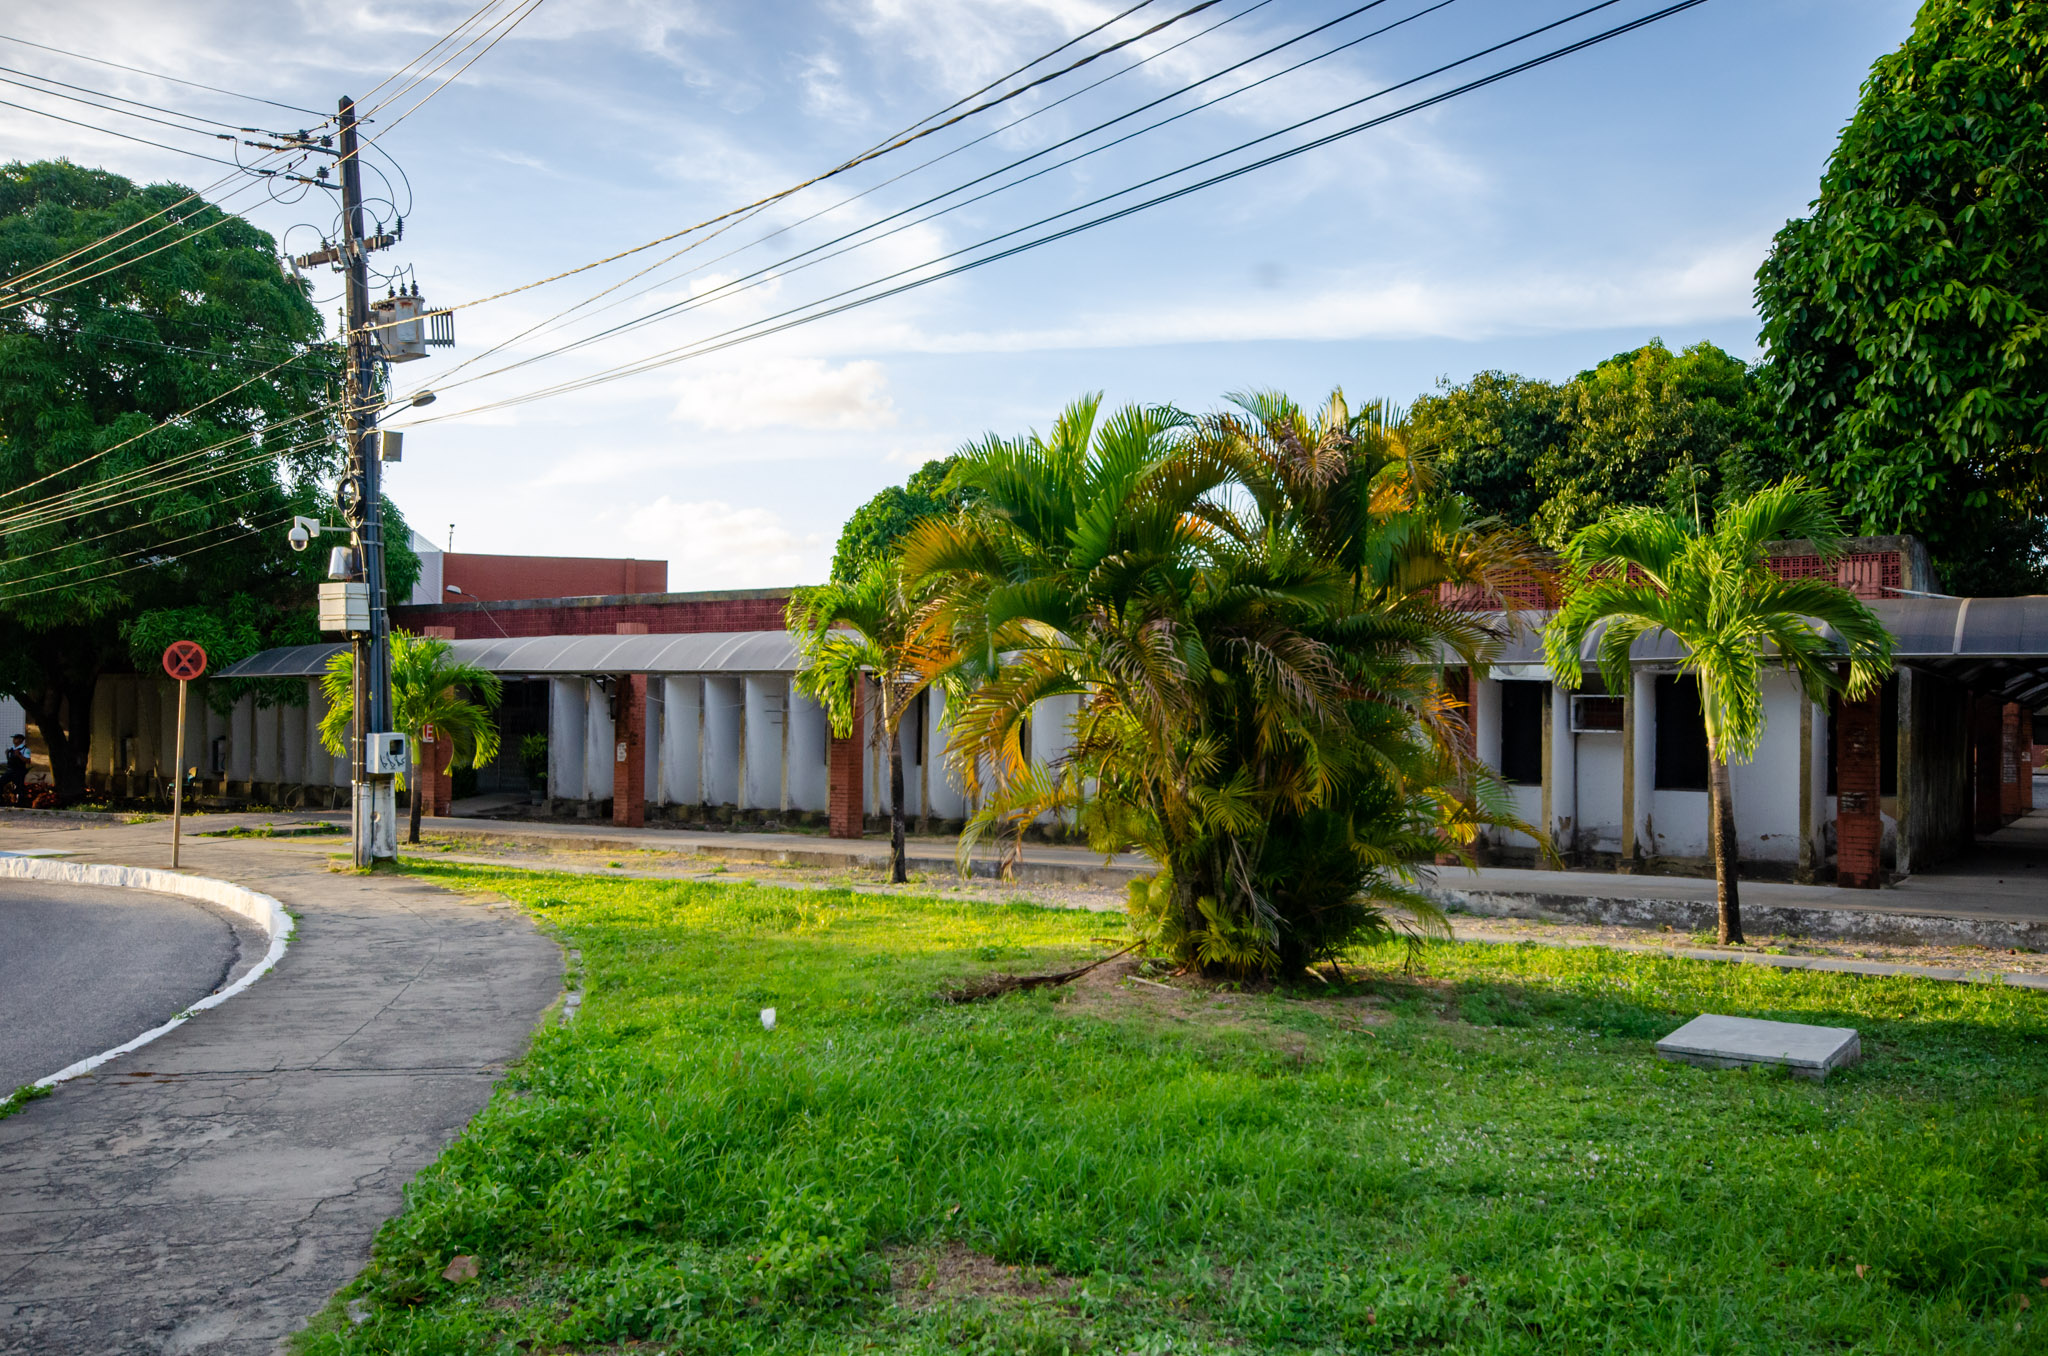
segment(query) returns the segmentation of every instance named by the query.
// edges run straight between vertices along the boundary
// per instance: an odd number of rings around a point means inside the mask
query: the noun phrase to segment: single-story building
[[[505,683],[499,759],[477,773],[478,792],[529,792],[518,744],[529,733],[548,735],[547,810],[622,822],[820,820],[848,836],[888,810],[888,769],[879,740],[831,738],[822,709],[792,689],[797,646],[781,625],[786,589],[483,601],[421,601],[393,609],[397,626],[450,639],[460,659],[499,674]],[[1865,537],[1831,568],[1799,542],[1774,548],[1774,567],[1790,578],[1828,574],[1868,601],[1896,638],[1899,670],[1881,692],[1859,702],[1810,703],[1782,673],[1766,680],[1767,731],[1755,761],[1732,770],[1741,858],[1772,873],[1869,885],[1946,860],[2031,806],[2032,713],[2048,700],[2048,598],[1944,598],[1916,541]],[[1566,862],[1631,870],[1703,870],[1708,854],[1705,744],[1696,694],[1670,636],[1644,638],[1629,692],[1605,693],[1590,657],[1576,692],[1553,682],[1540,648],[1541,610],[1501,613],[1502,652],[1479,674],[1453,668],[1446,681],[1467,707],[1469,747],[1510,785],[1518,813]],[[348,784],[346,763],[318,746],[319,675],[338,644],[268,650],[222,673],[305,684],[304,705],[241,699],[225,716],[196,701],[188,715],[187,756],[210,793],[281,805],[340,806]],[[154,675],[104,679],[96,696],[89,780],[115,795],[151,795],[169,776],[176,691]],[[944,702],[928,693],[904,725],[906,814],[947,824],[969,814],[967,796],[944,762]],[[1067,747],[1076,702],[1066,698],[1031,721],[1031,754],[1050,761]],[[1497,860],[1539,859],[1535,839],[1498,831],[1481,848]],[[447,806],[445,776],[428,793],[436,810]]]

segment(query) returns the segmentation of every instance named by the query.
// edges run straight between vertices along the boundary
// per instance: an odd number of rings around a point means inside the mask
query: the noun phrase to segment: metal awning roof
[[[454,659],[502,675],[564,676],[617,674],[786,673],[799,668],[796,640],[784,630],[685,634],[579,635],[452,640]],[[315,677],[324,672],[331,657],[349,647],[333,643],[269,649],[222,669],[216,676],[227,678]]]
[[[1900,664],[1943,675],[1978,691],[2002,693],[2005,699],[2032,706],[2048,700],[2048,595],[2001,598],[1905,598],[1874,601],[1868,604],[1894,638],[1896,659]],[[1493,667],[1504,677],[1533,676],[1544,662],[1540,629],[1551,613],[1495,614],[1506,635]],[[1632,659],[1646,665],[1678,664],[1686,648],[1670,633],[1658,632],[1640,638],[1632,648]],[[1590,667],[1597,651],[1597,632],[1582,645],[1581,656]]]

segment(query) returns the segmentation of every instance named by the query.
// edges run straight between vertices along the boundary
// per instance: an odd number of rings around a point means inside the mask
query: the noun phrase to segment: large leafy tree
[[[1398,422],[1381,406],[1354,413],[1338,395],[1313,413],[1266,395],[1241,398],[1236,413],[1199,421],[1169,409],[1124,408],[1103,419],[1096,398],[1076,402],[1045,437],[993,438],[964,450],[954,476],[975,491],[968,511],[918,526],[905,540],[905,563],[939,591],[932,627],[948,636],[955,664],[982,672],[954,719],[953,747],[964,771],[1021,761],[1018,729],[1046,697],[1080,695],[1073,750],[1060,766],[1021,774],[982,814],[1023,816],[1054,807],[1076,813],[1098,849],[1142,848],[1161,869],[1132,890],[1132,916],[1173,957],[1191,966],[1227,974],[1290,973],[1351,943],[1439,917],[1408,885],[1414,862],[1465,847],[1494,804],[1483,772],[1464,756],[1435,656],[1480,657],[1491,639],[1481,616],[1447,607],[1442,584],[1479,583],[1527,559],[1504,538],[1472,530],[1455,500],[1432,499]]]
[[[1526,528],[1542,543],[1557,549],[1610,506],[1662,505],[1709,521],[1718,503],[1740,497],[1782,476],[1786,459],[1764,388],[1742,362],[1710,343],[1698,342],[1675,354],[1654,338],[1649,344],[1616,355],[1560,385],[1490,371],[1416,401],[1410,414],[1414,438],[1434,458],[1443,491],[1462,495],[1477,511]]]
[[[1710,532],[1685,513],[1642,507],[1612,510],[1575,534],[1565,553],[1568,572],[1565,601],[1543,633],[1548,666],[1560,685],[1578,687],[1583,643],[1597,630],[1597,662],[1609,692],[1630,692],[1631,646],[1644,635],[1667,631],[1687,648],[1680,667],[1698,681],[1709,755],[1710,832],[1717,884],[1719,941],[1741,943],[1737,840],[1729,763],[1751,760],[1764,730],[1762,675],[1773,664],[1792,672],[1814,702],[1840,690],[1853,699],[1866,696],[1892,667],[1892,637],[1865,603],[1832,581],[1780,579],[1768,566],[1766,546],[1775,540],[1810,539],[1823,559],[1836,559],[1844,548],[1841,526],[1824,492],[1795,477],[1723,508]],[[1819,629],[1832,626],[1840,642]]]
[[[886,743],[890,773],[891,881],[907,882],[904,805],[905,781],[900,729],[913,701],[927,684],[920,653],[924,628],[924,596],[906,578],[898,555],[892,550],[869,559],[853,580],[795,589],[787,609],[788,625],[800,644],[802,665],[795,678],[797,687],[822,705],[835,736],[844,739],[856,733],[856,718],[866,693],[873,693],[878,705],[879,734]]]
[[[283,534],[294,511],[333,517],[315,486],[336,461],[337,439],[331,405],[339,359],[301,282],[282,274],[269,236],[170,183],[140,188],[122,177],[58,161],[0,166],[0,277],[14,282],[0,297],[0,689],[18,698],[45,738],[61,795],[82,791],[93,694],[101,673],[135,663],[153,668],[158,640],[174,630],[213,638],[222,663],[266,642],[306,639],[317,552],[294,558]],[[405,591],[418,568],[399,530],[391,554],[393,588]],[[94,248],[101,238],[130,225],[118,248]]]
[[[1927,0],[1905,44],[1875,64],[1823,176],[1810,216],[1786,224],[1758,276],[1757,296],[1771,377],[1787,431],[1811,453],[1813,473],[1840,493],[1849,518],[1864,531],[1910,532],[1925,538],[1951,589],[1963,592],[2029,592],[2048,585],[2041,516],[2048,483],[2048,79],[2048,8],[2028,0]]]
[[[952,512],[960,503],[960,492],[946,487],[954,458],[929,461],[900,486],[887,486],[855,511],[843,527],[831,565],[830,578],[834,583],[849,584],[859,578],[872,563],[895,553],[902,537],[920,521]]]
[[[397,729],[410,736],[412,774],[399,783],[411,786],[408,843],[418,843],[424,798],[418,790],[427,728],[434,730],[436,748],[447,756],[441,772],[459,765],[476,766],[496,759],[500,738],[494,714],[502,695],[502,681],[492,672],[455,660],[450,642],[400,631],[391,635],[392,716]],[[354,716],[355,665],[352,648],[335,653],[320,681],[327,705],[319,729],[322,745],[337,756],[348,752]]]

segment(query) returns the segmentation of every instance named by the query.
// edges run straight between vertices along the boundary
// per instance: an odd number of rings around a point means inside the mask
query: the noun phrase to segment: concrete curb
[[[1802,906],[1744,904],[1741,912],[1745,930],[1762,934],[1895,944],[1971,944],[1995,948],[2048,949],[2048,923],[1957,914],[1928,914],[1893,908],[1855,909],[1828,905]],[[1441,882],[1422,891],[1446,911],[1474,916],[1644,928],[1668,925],[1689,933],[1709,929],[1716,921],[1716,904],[1712,899],[1576,894],[1455,887]]]
[[[63,862],[14,856],[0,856],[0,878],[21,879],[144,890],[194,899],[228,909],[264,928],[271,940],[265,955],[235,982],[198,1001],[174,1017],[120,1045],[87,1058],[34,1082],[33,1087],[48,1087],[82,1075],[119,1056],[139,1048],[177,1028],[197,1012],[216,1006],[241,992],[274,967],[284,953],[295,924],[276,898],[224,881],[147,868]]]

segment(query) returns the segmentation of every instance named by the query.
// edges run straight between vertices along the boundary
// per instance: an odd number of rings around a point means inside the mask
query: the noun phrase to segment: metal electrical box
[[[368,584],[360,581],[330,581],[318,585],[319,625],[321,632],[355,634],[370,630]]]
[[[365,735],[365,772],[372,775],[406,774],[410,769],[410,743],[408,735],[402,732],[382,732]]]
[[[378,431],[380,460],[385,463],[402,463],[404,435],[402,431],[386,429]]]

